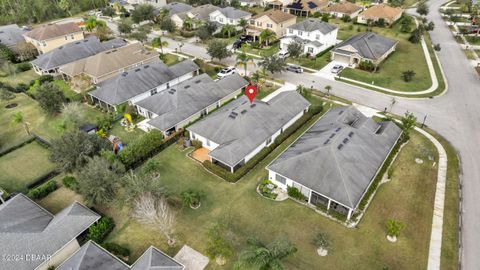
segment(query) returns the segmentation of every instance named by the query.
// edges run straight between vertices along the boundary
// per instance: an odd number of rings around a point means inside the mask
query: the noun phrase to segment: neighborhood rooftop
[[[102,82],[97,85],[97,89],[89,93],[91,95],[111,105],[118,105],[134,97],[168,82],[199,69],[199,68],[192,60],[186,60],[169,67],[160,60],[155,60],[155,61],[125,72]]]
[[[358,53],[361,57],[369,59],[375,60],[381,57],[393,47],[397,44],[397,41],[384,37],[372,32],[366,32],[355,35],[335,46],[333,51],[338,52],[337,51],[343,54],[347,54]]]
[[[193,8],[192,6],[184,3],[178,2],[173,2],[168,4],[163,8],[169,11],[168,15],[171,16],[175,14],[189,11]]]
[[[256,15],[252,17],[252,19],[256,19],[266,16],[268,17],[276,23],[280,23],[291,19],[296,18],[296,16],[292,14],[287,13],[279,10],[270,10],[263,12]]]
[[[316,192],[352,209],[356,208],[362,197],[398,139],[401,133],[400,128],[390,121],[378,123],[372,119],[365,116],[351,105],[350,107],[340,107],[332,109],[321,118],[283,153],[269,165],[268,169],[292,180]]]
[[[167,90],[142,100],[136,103],[140,107],[144,108],[158,115],[147,123],[162,131],[166,131],[184,120],[206,108],[238,90],[248,85],[248,83],[244,78],[237,74],[230,75],[216,82],[211,79],[207,74],[202,74],[174,86]]]
[[[156,248],[152,246],[147,249],[139,259],[132,265],[131,270],[182,270],[186,268],[174,259],[164,253]]]
[[[124,46],[127,43],[122,39],[118,38],[104,42],[102,42],[95,36],[91,36],[82,40],[64,45],[44,54],[39,55],[32,63],[34,65],[44,70],[48,70],[94,55],[107,50]]]
[[[219,13],[220,11],[226,18],[233,19],[239,19],[250,15],[251,14],[247,12],[242,10],[231,7],[227,7],[219,9]]]
[[[19,27],[15,24],[12,24],[8,25],[0,26],[0,43],[5,45],[9,47],[13,46],[21,42],[25,41],[23,36],[24,32],[24,30]]]
[[[206,5],[197,6],[186,12],[184,12],[184,16],[185,15],[188,13],[190,13],[194,15],[195,19],[200,20],[209,20],[209,14],[217,10],[219,10],[222,8],[209,4],[204,4]],[[179,16],[182,17],[181,14],[183,13],[178,13]]]
[[[362,7],[348,1],[344,1],[342,2],[333,4],[323,9],[324,12],[333,12],[347,14],[352,14],[362,9]]]
[[[0,246],[0,254],[24,254],[53,255],[67,244],[73,240],[100,218],[100,216],[79,203],[75,202],[57,214],[53,215],[22,194],[18,194],[4,204],[0,206],[0,243],[5,243]],[[3,259],[0,263],[0,269],[5,270],[28,270],[35,269],[44,261],[40,260],[25,260],[10,262]]]
[[[380,5],[375,5],[367,9],[361,13],[362,16],[368,18],[376,19],[380,18],[389,19],[393,19],[402,13],[402,8],[398,7],[392,7],[385,4],[378,4]]]
[[[83,31],[76,25],[78,24],[71,22],[70,23],[58,24],[47,24],[36,28],[24,34],[26,36],[31,38],[35,40],[46,40],[57,37],[75,33]]]
[[[289,91],[278,94],[268,102],[256,100],[251,104],[245,95],[241,97],[222,108],[208,117],[194,124],[187,129],[220,145],[209,153],[211,157],[233,167],[240,162],[249,154],[253,151],[300,113],[311,104],[295,91]]]
[[[311,19],[305,19],[304,21],[300,22],[288,27],[290,29],[292,29],[307,32],[319,31],[324,34],[326,34],[338,28],[336,25],[333,25],[322,21],[318,19],[313,19],[309,18]]]

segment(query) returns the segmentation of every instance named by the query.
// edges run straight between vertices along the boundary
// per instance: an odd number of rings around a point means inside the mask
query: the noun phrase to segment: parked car
[[[289,53],[286,51],[281,51],[276,54],[281,58],[285,58],[289,56]]]
[[[236,73],[236,68],[234,67],[225,67],[227,68],[223,68],[217,75],[220,79],[226,76],[231,75]]]
[[[331,71],[333,74],[337,74],[341,71],[342,71],[344,67],[341,65],[335,65],[331,70]]]
[[[254,37],[250,35],[242,35],[240,36],[240,40],[241,40],[247,43],[250,43],[254,41]]]
[[[289,71],[297,73],[303,73],[303,71],[304,71],[302,67],[297,65],[288,65],[286,69]]]
[[[241,40],[236,40],[233,44],[233,49],[239,49],[243,46],[242,45],[246,43],[245,41]]]

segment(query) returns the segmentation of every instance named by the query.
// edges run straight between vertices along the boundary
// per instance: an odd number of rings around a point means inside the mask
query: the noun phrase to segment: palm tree
[[[235,32],[236,30],[235,26],[230,24],[225,24],[227,25],[223,26],[222,31],[223,34],[227,33],[229,39],[231,36],[232,32]]]
[[[241,19],[240,20],[238,24],[241,28],[242,27],[243,34],[244,33],[246,33],[246,29],[248,25],[248,21],[243,18]]]
[[[332,88],[332,86],[328,85],[325,86],[326,94],[329,95]]]
[[[84,18],[85,24],[86,25],[85,27],[87,31],[91,32],[95,29],[101,27],[106,26],[106,25],[105,21],[99,20],[94,16],[90,16],[86,18]]]
[[[187,17],[183,23],[183,29],[189,31],[193,29],[194,23],[193,19],[189,17]]]
[[[254,82],[254,84],[258,85],[261,81],[261,75],[259,71],[258,70],[254,72],[251,77],[252,82]]]
[[[26,122],[24,118],[22,113],[20,112],[18,112],[13,115],[12,116],[12,123],[15,124],[22,124],[27,135],[30,135],[29,124],[30,123]]]
[[[294,253],[297,251],[297,248],[291,243],[287,240],[277,240],[273,242],[268,245],[265,245],[256,239],[252,238],[247,241],[249,245],[240,255],[238,265],[240,267],[244,266],[251,267],[264,270],[271,269],[284,269],[281,260]]]
[[[152,41],[152,47],[155,48],[159,47],[161,51],[162,55],[163,53],[163,47],[165,47],[169,45],[167,41],[162,41],[161,37],[160,36],[155,38]]]
[[[237,62],[235,66],[244,66],[245,71],[244,76],[246,76],[248,75],[247,70],[248,64],[250,63],[254,65],[256,63],[252,60],[254,59],[243,51],[241,53],[237,54],[237,56],[236,58]]]
[[[267,47],[269,44],[272,40],[276,38],[276,33],[271,30],[267,29],[266,29],[262,31],[259,36],[261,45],[264,41]]]

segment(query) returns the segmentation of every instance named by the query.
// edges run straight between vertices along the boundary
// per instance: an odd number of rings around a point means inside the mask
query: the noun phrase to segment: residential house
[[[288,45],[292,42],[297,42],[303,45],[303,54],[315,55],[335,45],[338,31],[338,27],[334,25],[324,22],[318,19],[308,18],[301,22],[288,27],[285,36],[280,39],[280,50],[287,51]]]
[[[326,13],[334,17],[338,18],[342,18],[347,16],[351,18],[356,18],[363,9],[363,7],[355,4],[348,1],[343,1],[341,2],[332,4],[322,10],[322,13]]]
[[[82,30],[76,23],[70,22],[72,23],[56,24],[48,24],[40,26],[24,34],[23,35],[26,41],[27,42],[33,44],[37,49],[40,54],[46,53],[54,49],[72,42],[80,41],[80,40],[84,39],[84,34]]]
[[[147,63],[157,60],[160,54],[156,51],[146,49],[142,44],[138,42],[121,47],[104,51],[95,55],[75,61],[60,67],[59,71],[67,80],[80,75],[86,76],[95,84],[117,75],[128,70]]]
[[[232,173],[238,168],[245,164],[263,149],[271,145],[274,141],[282,132],[293,124],[308,110],[310,103],[295,91],[287,91],[279,94],[267,102],[255,100],[251,104],[246,96],[242,96],[236,100],[221,108],[204,119],[199,121],[187,128],[190,133],[190,139],[202,141],[202,146],[209,151],[208,155],[213,163],[225,168]]]
[[[392,53],[395,51],[398,41],[387,38],[384,37],[372,32],[365,32],[356,35],[342,42],[334,47],[331,52],[331,59],[335,61],[341,62],[351,67],[356,67],[363,61],[368,61],[377,66]]]
[[[51,75],[58,75],[60,66],[62,66],[75,61],[86,58],[104,51],[125,46],[127,43],[122,39],[114,39],[102,43],[96,36],[91,36],[79,41],[73,42],[59,47],[48,52],[40,55],[34,60],[31,63],[35,72],[40,75],[50,74]]]
[[[226,7],[217,10],[213,12],[209,15],[211,21],[215,22],[221,25],[225,25],[228,24],[238,26],[240,22],[242,19],[247,21],[251,18],[251,14],[248,12],[238,9],[231,7]]]
[[[8,47],[13,50],[15,50],[16,46],[21,43],[25,43],[25,39],[22,35],[26,32],[16,24],[9,24],[11,25],[6,25],[0,26],[0,44],[2,44]]]
[[[403,12],[402,8],[398,7],[392,7],[385,4],[378,4],[380,5],[375,5],[367,9],[358,15],[357,19],[357,23],[366,24],[370,22],[377,22],[382,18],[386,24],[391,25],[396,21],[401,18]]]
[[[165,9],[169,11],[168,15],[171,16],[172,16],[176,14],[190,11],[193,7],[190,5],[184,3],[178,2],[172,2],[163,7]]]
[[[130,266],[93,241],[90,240],[85,244],[76,252],[58,267],[57,270],[137,270],[152,270],[156,269],[169,270],[182,270],[186,268],[183,265],[174,259],[152,246],[150,246],[134,264]]]
[[[165,6],[166,4],[166,0],[126,0],[127,3],[133,6],[139,5],[142,4],[147,4],[151,5],[156,8],[161,8]]]
[[[283,12],[279,10],[270,10],[265,12],[257,14],[250,19],[250,24],[246,30],[247,34],[254,36],[257,39],[263,30],[268,29],[274,32],[278,38],[282,37],[285,33],[287,28],[295,24],[297,16],[287,13]]]
[[[186,60],[169,67],[161,61],[157,60],[140,66],[133,70],[126,71],[98,84],[96,89],[88,93],[94,103],[106,109],[113,111],[117,110],[116,106],[126,103],[132,105],[136,102],[146,98],[157,93],[165,90],[193,77],[199,71],[199,67],[191,60]]]
[[[302,193],[309,204],[335,210],[350,219],[353,213],[358,206],[384,162],[400,137],[402,130],[393,122],[389,121],[377,123],[372,119],[365,116],[354,107],[350,106],[331,109],[271,163],[267,167],[270,180],[284,190],[288,187],[295,187]]]
[[[0,269],[5,270],[47,270],[52,266],[56,267],[73,253],[80,248],[77,238],[81,234],[100,218],[100,216],[81,204],[76,202],[54,215],[49,212],[22,194],[18,194],[0,206],[0,251],[3,257],[0,263]]]
[[[177,13],[171,16],[172,21],[174,22],[179,29],[183,28],[185,22],[189,22],[193,29],[198,27],[210,19],[210,14],[215,11],[222,8],[209,4],[199,6],[195,7],[188,11],[184,12]]]
[[[245,7],[251,7],[260,6],[264,3],[263,2],[262,0],[239,0],[240,6]],[[232,1],[228,1],[229,3],[230,5]]]
[[[328,6],[329,2],[328,0],[295,0],[290,3],[284,6],[283,5],[283,10],[286,12],[300,16],[303,16],[308,17],[308,16],[320,11],[324,8]]]
[[[175,132],[221,106],[226,102],[237,97],[249,83],[244,78],[237,74],[229,75],[215,82],[207,73],[202,75],[191,78],[170,88],[168,91],[164,91],[135,103],[138,113],[151,121],[146,122],[152,128],[158,129],[165,135]]]

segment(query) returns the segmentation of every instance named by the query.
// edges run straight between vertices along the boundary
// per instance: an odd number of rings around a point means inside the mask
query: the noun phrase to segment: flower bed
[[[258,190],[261,195],[267,198],[275,200],[277,198],[278,194],[273,192],[277,187],[278,186],[274,184],[269,180],[265,180],[258,186]]]

